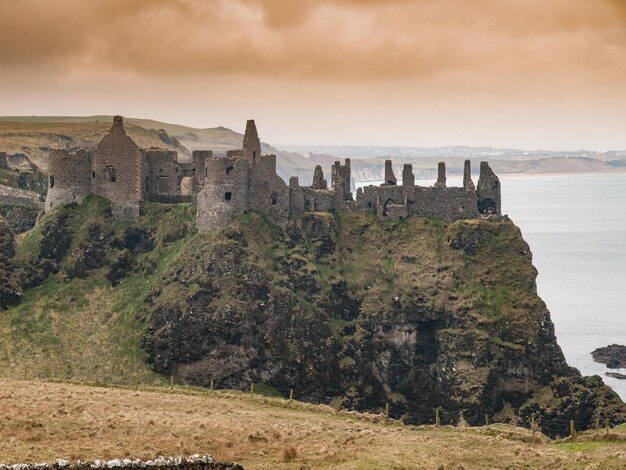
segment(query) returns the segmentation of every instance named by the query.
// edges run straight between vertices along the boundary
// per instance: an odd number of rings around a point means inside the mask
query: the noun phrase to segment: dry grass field
[[[479,428],[440,427],[408,427],[376,417],[366,417],[336,412],[328,408],[235,392],[204,392],[187,388],[138,389],[110,388],[53,382],[0,379],[0,463],[52,461],[56,457],[79,459],[113,458],[129,456],[147,459],[159,455],[210,453],[220,459],[239,462],[247,469],[319,469],[323,468],[346,469],[413,469],[532,468],[551,469],[572,468],[589,469],[626,468],[626,445],[622,442],[570,442],[564,443],[532,442],[528,431],[502,425]]]

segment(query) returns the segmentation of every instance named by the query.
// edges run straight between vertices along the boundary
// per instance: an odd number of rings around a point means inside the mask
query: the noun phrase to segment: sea
[[[539,273],[537,281],[538,292],[550,310],[558,341],[569,364],[577,368],[584,375],[598,375],[626,401],[626,381],[606,376],[607,367],[593,361],[591,353],[594,349],[615,343],[626,345],[626,173],[612,174],[520,175],[500,175],[502,190],[502,213],[508,215],[521,230],[533,254],[533,262]],[[461,178],[448,177],[448,186],[461,186]],[[416,180],[416,184],[431,185],[435,180]],[[626,369],[615,369],[614,372],[626,373]],[[367,182],[356,185],[375,184],[380,182]]]

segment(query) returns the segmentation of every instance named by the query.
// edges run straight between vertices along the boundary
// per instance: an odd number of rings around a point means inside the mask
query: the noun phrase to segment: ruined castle
[[[385,162],[385,180],[381,185],[358,188],[355,196],[351,190],[350,160],[338,161],[331,167],[330,184],[326,181],[321,166],[316,166],[311,186],[301,186],[298,177],[292,177],[287,185],[276,173],[276,155],[262,155],[260,141],[253,119],[247,122],[242,149],[228,151],[226,157],[214,157],[212,151],[193,151],[191,163],[178,163],[176,152],[156,148],[140,149],[125,132],[122,117],[116,116],[109,132],[93,151],[81,150],[71,153],[67,150],[53,150],[50,155],[48,192],[45,207],[46,212],[58,205],[75,202],[80,203],[88,194],[97,194],[111,201],[113,214],[121,220],[134,221],[139,215],[142,201],[169,203],[194,202],[197,206],[196,227],[201,231],[225,226],[232,218],[250,211],[262,212],[274,223],[285,226],[290,216],[310,212],[372,212],[381,220],[398,220],[412,215],[449,221],[475,218],[482,214],[501,214],[501,192],[499,180],[486,162],[481,162],[478,186],[472,182],[470,160],[465,161],[463,187],[447,187],[445,163],[439,163],[437,182],[431,187],[416,186],[411,164],[404,164],[400,182],[394,174],[390,159]]]

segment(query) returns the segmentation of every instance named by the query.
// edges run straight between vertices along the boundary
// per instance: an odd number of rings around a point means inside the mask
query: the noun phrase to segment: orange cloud
[[[0,100],[19,103],[15,94],[29,97],[29,109],[41,109],[39,102],[111,103],[114,93],[122,104],[135,100],[135,109],[142,109],[138,96],[153,106],[152,96],[171,97],[191,107],[204,98],[203,107],[222,112],[233,103],[258,112],[271,108],[278,114],[277,102],[283,110],[306,107],[308,116],[318,115],[317,126],[324,126],[330,114],[354,119],[368,113],[402,114],[402,119],[420,114],[425,123],[435,111],[446,126],[457,118],[458,134],[465,138],[463,127],[475,112],[525,113],[529,130],[540,113],[569,120],[575,108],[582,129],[592,113],[611,112],[611,120],[626,108],[626,6],[625,0],[127,0],[24,0],[0,2]]]

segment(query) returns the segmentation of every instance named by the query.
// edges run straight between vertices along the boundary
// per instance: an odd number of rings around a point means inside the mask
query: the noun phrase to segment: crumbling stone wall
[[[289,189],[283,180],[276,174],[276,155],[265,155],[256,158],[256,162],[249,166],[250,184],[248,196],[249,198],[249,208],[267,215],[270,220],[279,225],[285,226],[288,220],[289,214]]]
[[[199,230],[205,230],[225,226],[233,217],[245,213],[249,206],[249,182],[248,161],[243,157],[227,158],[209,158],[206,162],[207,174],[204,185],[198,196],[196,225]]]
[[[41,197],[38,193],[8,186],[0,185],[0,205],[17,206],[40,210],[44,209],[44,204],[41,200]]]
[[[261,145],[260,141],[254,120],[247,120],[246,127],[243,142],[243,156],[253,165],[257,163],[257,159],[261,158]]]
[[[189,457],[167,457],[159,456],[152,460],[143,461],[139,459],[132,459],[126,458],[122,459],[102,460],[98,459],[92,462],[86,462],[79,460],[70,461],[60,458],[56,459],[53,464],[44,463],[28,464],[11,464],[13,465],[0,464],[0,470],[70,470],[119,469],[123,468],[144,469],[148,468],[158,470],[172,469],[183,470],[243,470],[242,466],[238,464],[220,461],[215,459],[210,455],[199,456],[197,453]]]
[[[79,203],[83,201],[85,197],[91,193],[91,154],[85,150],[79,150],[75,153],[71,153],[65,149],[53,149],[50,153],[49,161],[48,182],[48,190],[45,203],[45,210],[46,212],[59,205],[63,205],[69,203]]]
[[[92,155],[92,182],[91,191],[109,200],[112,204],[113,213],[117,218],[127,221],[134,221],[139,217],[140,209],[140,202],[142,198],[142,156],[139,148],[131,138],[126,134],[121,116],[115,116],[112,126],[108,134],[103,137]]]
[[[341,190],[343,200],[349,201],[353,200],[351,182],[351,162],[349,158],[346,158],[343,165],[337,160],[331,168],[331,186],[334,190],[336,188]]]
[[[409,215],[408,204],[406,199],[400,203],[396,203],[392,200],[388,199],[389,200],[384,201],[378,198],[377,203],[377,218],[380,220],[401,220],[407,218]]]
[[[140,150],[143,158],[143,191],[144,199],[154,201],[158,195],[175,195],[180,194],[180,189],[182,176],[182,172],[177,160],[177,152],[154,148]]]
[[[192,187],[191,189],[192,195],[197,195],[203,187],[207,171],[206,164],[207,159],[212,158],[214,152],[206,150],[196,150],[192,152],[192,160],[191,175],[184,175],[187,176],[192,176]]]
[[[416,187],[415,202],[410,205],[410,215],[433,218],[451,222],[461,219],[469,219],[477,217],[477,204],[476,193],[473,191],[465,191],[464,188],[456,187],[445,188],[431,187]]]
[[[387,160],[385,161],[384,170],[384,182],[383,184],[396,186],[395,185],[397,184],[397,179],[394,174],[391,160]]]
[[[439,163],[437,183],[432,187],[416,187],[411,165],[405,164],[402,169],[402,184],[398,185],[390,160],[385,161],[385,181],[382,185],[360,188],[353,198],[350,159],[335,162],[331,169],[331,186],[329,190],[321,166],[316,166],[311,187],[301,187],[298,178],[291,178],[289,186],[277,175],[275,155],[261,155],[261,144],[253,119],[247,122],[242,149],[229,150],[226,158],[215,158],[210,151],[194,151],[191,163],[178,163],[176,152],[154,148],[142,150],[125,134],[122,117],[116,116],[110,131],[101,141],[93,154],[83,151],[71,154],[65,150],[53,151],[46,210],[63,203],[80,202],[91,192],[111,200],[114,215],[123,220],[134,221],[139,215],[139,205],[143,199],[166,203],[197,202],[197,229],[204,230],[225,226],[233,217],[252,210],[262,213],[279,226],[286,225],[290,214],[301,214],[305,212],[333,212],[370,211],[383,220],[404,218],[413,215],[441,219],[447,221],[477,217],[479,213],[501,214],[500,182],[486,162],[481,163],[480,178],[477,191],[471,177],[471,162],[465,161],[463,187],[451,188],[446,187],[445,163]],[[191,178],[191,194],[181,192],[182,178]]]
[[[499,179],[489,166],[488,162],[483,161],[480,165],[480,172],[477,192],[478,200],[478,209],[481,214],[491,214],[501,215],[501,188]]]

